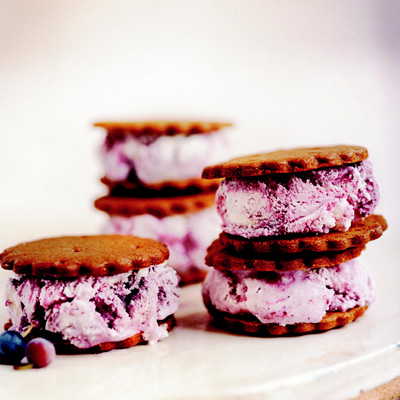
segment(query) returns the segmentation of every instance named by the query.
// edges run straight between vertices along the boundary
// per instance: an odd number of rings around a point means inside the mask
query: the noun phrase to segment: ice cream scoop
[[[105,179],[116,182],[128,180],[145,185],[153,185],[168,182],[200,178],[203,168],[212,163],[224,160],[228,143],[226,133],[221,131],[191,135],[157,136],[157,137],[125,135],[118,140],[110,141],[107,137],[101,149],[101,157],[105,171]]]
[[[326,313],[338,311],[343,312],[358,306],[370,306],[374,300],[374,286],[368,269],[356,258],[345,263],[332,267],[306,270],[282,272],[277,271],[271,272],[225,271],[214,270],[210,271],[205,280],[202,291],[205,302],[210,302],[218,310],[233,315],[244,314],[251,314],[263,323],[284,325],[300,323],[319,323]]]
[[[104,342],[124,340],[140,332],[146,341],[153,343],[168,336],[167,327],[156,323],[177,311],[179,303],[179,292],[175,270],[165,265],[160,265],[117,275],[96,277],[92,276],[82,276],[74,280],[46,279],[21,275],[16,275],[8,281],[6,288],[6,303],[12,323],[11,329],[23,332],[32,322],[37,330],[60,335],[63,341],[67,341],[78,348],[89,348]]]
[[[347,231],[354,220],[368,216],[373,212],[379,200],[379,188],[373,175],[372,164],[368,159],[359,163],[328,168],[299,173],[270,175],[248,178],[228,178],[222,181],[217,193],[217,210],[223,221],[223,230],[227,233],[248,238],[263,236],[285,235],[295,233],[326,233],[332,231]]]

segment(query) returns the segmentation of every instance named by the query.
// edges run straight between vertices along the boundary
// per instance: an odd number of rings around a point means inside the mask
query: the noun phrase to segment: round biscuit
[[[136,121],[116,122],[108,121],[95,123],[94,126],[104,128],[109,134],[139,136],[147,135],[156,136],[174,136],[180,134],[188,135],[209,133],[220,130],[224,128],[232,126],[232,123],[207,121],[173,121],[165,120],[141,121]]]
[[[202,177],[207,179],[224,178],[236,178],[258,176],[283,173],[294,173],[308,171],[322,168],[338,166],[359,162],[368,158],[368,152],[366,148],[360,146],[338,145],[337,146],[306,148],[300,148],[281,150],[260,154],[241,157],[233,159],[229,161],[206,167],[203,171]]]
[[[143,197],[128,197],[106,196],[97,199],[94,204],[96,208],[112,216],[120,216],[129,217],[138,215],[149,214],[159,218],[163,218],[169,216],[190,213],[194,213],[213,206],[215,203],[215,192],[209,193],[202,193],[184,196],[162,197],[153,197],[149,198]]]
[[[35,276],[73,277],[84,275],[91,275],[100,276],[117,274],[161,264],[169,258],[169,251],[166,245],[155,240],[126,235],[98,235],[96,236],[74,236],[50,238],[24,243],[8,248],[0,256],[0,266],[5,269],[12,270],[18,274],[29,274]]]
[[[371,215],[366,218],[354,221],[348,231],[344,232],[333,232],[317,235],[291,235],[276,237],[261,237],[248,239],[238,236],[231,235],[224,232],[220,234],[219,239],[222,245],[227,248],[231,248],[238,252],[275,253],[296,253],[305,251],[320,252],[344,250],[351,247],[363,246],[370,241],[378,239],[387,228],[387,223],[384,217],[380,215]]]
[[[114,181],[102,176],[101,182],[109,188],[110,195],[132,197],[163,197],[165,192],[175,193],[173,195],[179,196],[179,193],[184,194],[191,194],[215,192],[219,188],[220,179],[209,180],[201,179],[190,179],[175,181],[168,181],[155,184],[146,184],[142,182],[132,182],[128,180],[122,181]]]
[[[306,252],[290,254],[278,253],[257,253],[253,252],[237,253],[226,247],[217,238],[207,250],[206,260],[205,264],[218,270],[239,270],[243,271],[247,270],[256,271],[289,271],[333,266],[350,260],[360,255],[365,246],[359,246],[340,251],[320,252]]]
[[[55,345],[57,354],[89,354],[106,352],[115,349],[119,349],[132,347],[139,344],[146,344],[147,342],[143,337],[141,333],[137,334],[124,340],[115,342],[108,342],[102,343],[92,347],[85,349],[81,349],[68,343],[62,342],[58,342],[54,343]],[[167,331],[170,332],[176,325],[176,321],[173,315],[171,315],[162,320],[163,321],[158,321],[158,325],[167,325]]]
[[[215,323],[228,330],[245,335],[266,337],[271,336],[294,335],[325,331],[344,326],[353,322],[364,314],[368,306],[356,307],[344,312],[327,312],[321,321],[317,323],[298,323],[290,325],[268,324],[264,324],[250,314],[242,314],[234,315],[219,311],[214,307],[208,299],[203,299],[206,307],[210,314],[214,319]]]
[[[179,284],[180,286],[184,286],[188,285],[203,282],[208,272],[207,270],[203,269],[196,268],[192,268],[188,270],[183,272],[178,273],[180,279]]]

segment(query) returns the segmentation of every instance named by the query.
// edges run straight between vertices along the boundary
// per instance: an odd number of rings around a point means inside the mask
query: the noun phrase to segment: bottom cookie
[[[59,341],[57,335],[47,332],[42,332],[38,333],[33,330],[30,336],[34,337],[39,336],[43,337],[53,342],[57,354],[91,354],[104,352],[112,350],[132,347],[138,344],[146,344],[147,342],[140,333],[121,341],[101,343],[95,346],[88,348],[79,348],[64,341]],[[164,319],[165,320],[158,321],[158,325],[167,324],[167,331],[170,332],[176,325],[176,321],[174,315],[171,315]],[[9,322],[5,324],[4,329],[6,330],[11,327],[11,323]]]
[[[242,314],[234,315],[219,311],[205,298],[205,304],[209,312],[212,316],[216,324],[230,331],[253,336],[273,336],[294,335],[325,331],[346,325],[354,321],[358,318],[362,316],[367,308],[367,306],[359,307],[355,307],[345,312],[328,312],[319,323],[298,323],[291,325],[282,326],[277,324],[263,324],[250,314]]]
[[[204,281],[208,271],[203,269],[193,268],[194,269],[189,269],[189,270],[178,273],[179,277],[180,277],[179,286],[184,286],[197,283]]]
[[[109,351],[115,349],[119,349],[132,347],[138,344],[144,344],[148,342],[143,338],[141,333],[137,334],[124,340],[115,342],[108,342],[102,343],[92,347],[85,349],[81,349],[67,343],[55,343],[57,354],[88,354],[104,352]],[[171,315],[161,321],[158,321],[158,325],[166,324],[168,333],[176,325],[176,321],[173,315]]]

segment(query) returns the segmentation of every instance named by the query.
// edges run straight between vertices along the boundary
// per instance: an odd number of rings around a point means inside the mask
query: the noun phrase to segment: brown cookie
[[[236,158],[232,160],[204,168],[202,178],[212,179],[217,178],[235,178],[257,176],[282,173],[294,173],[313,170],[320,168],[339,166],[359,162],[368,158],[368,152],[366,148],[359,146],[355,146],[337,145],[339,146],[308,148],[301,148],[285,150],[280,150],[267,153]]]
[[[178,274],[180,278],[180,282],[179,283],[180,286],[186,286],[186,285],[198,283],[204,281],[205,278],[208,272],[207,270],[203,269],[196,268],[192,268],[184,272],[179,272]]]
[[[215,192],[218,188],[220,181],[219,179],[212,180],[196,179],[190,179],[175,181],[169,181],[156,184],[147,184],[140,182],[132,182],[128,180],[122,181],[113,181],[105,177],[101,178],[101,182],[107,186],[111,195],[119,196],[140,197],[155,197],[174,196],[185,195],[203,193]],[[165,194],[165,192],[169,193],[171,194]]]
[[[120,122],[99,122],[94,124],[94,126],[105,128],[110,135],[121,135],[142,136],[146,135],[157,136],[174,136],[180,134],[188,135],[209,133],[220,130],[225,127],[229,127],[233,124],[208,121],[166,121],[161,120],[157,121],[142,121]]]
[[[67,342],[59,341],[57,335],[49,332],[38,331],[34,329],[24,340],[28,341],[32,338],[37,337],[44,337],[51,341],[55,345],[57,354],[90,354],[125,348],[132,347],[138,344],[143,344],[147,343],[143,338],[141,333],[139,333],[131,337],[121,341],[113,342],[107,342],[85,349],[79,348]],[[176,321],[174,315],[170,315],[163,320],[157,322],[159,326],[165,324],[167,325],[167,331],[170,332],[176,325]],[[10,319],[4,326],[4,330],[11,329],[12,324]]]
[[[319,323],[299,323],[282,326],[278,324],[263,324],[250,314],[242,314],[234,315],[219,311],[212,305],[210,301],[205,300],[206,306],[209,312],[213,317],[216,323],[220,325],[224,328],[234,332],[255,336],[272,336],[293,335],[324,331],[347,325],[363,315],[368,306],[359,307],[355,307],[345,312],[327,312],[323,318]]]
[[[112,216],[116,215],[119,216],[129,217],[137,215],[149,214],[159,218],[163,218],[169,216],[197,212],[213,206],[215,202],[215,195],[212,191],[211,193],[201,193],[195,195],[153,198],[104,196],[98,199],[94,203],[96,208],[107,213]]]
[[[223,232],[220,234],[219,239],[222,245],[227,248],[231,248],[238,252],[275,253],[275,252],[286,253],[296,253],[306,251],[318,252],[335,251],[339,251],[354,247],[364,246],[367,243],[380,237],[387,228],[387,223],[384,217],[380,215],[371,215],[366,218],[354,221],[348,231],[344,232],[333,232],[325,234],[315,235],[287,235],[284,237],[263,237],[248,239],[238,236],[231,235]]]
[[[99,353],[109,351],[115,349],[119,349],[132,347],[138,344],[146,344],[148,341],[144,340],[142,334],[138,333],[138,334],[124,340],[115,342],[106,342],[86,349],[82,349],[65,342],[54,342],[57,354],[88,354]],[[171,315],[161,321],[158,321],[158,325],[167,324],[167,331],[170,332],[176,325],[175,316]]]
[[[206,260],[206,265],[213,267],[218,270],[241,270],[264,271],[289,271],[313,268],[319,268],[337,265],[358,257],[366,246],[355,247],[340,251],[322,252],[313,252],[305,251],[301,253],[290,254],[274,253],[238,253],[224,247],[217,238],[207,250]]]
[[[100,235],[98,236],[80,236],[51,238],[25,243],[6,249],[0,256],[0,264],[2,268],[14,271],[19,274],[30,274],[34,276],[74,277],[88,274],[97,276],[117,274],[161,264],[169,258],[168,246],[155,240],[123,235]]]

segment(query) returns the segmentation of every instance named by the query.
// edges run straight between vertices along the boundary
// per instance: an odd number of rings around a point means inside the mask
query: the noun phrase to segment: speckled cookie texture
[[[238,236],[229,235],[223,232],[220,235],[219,240],[225,248],[232,248],[238,252],[273,253],[299,253],[305,251],[316,252],[339,251],[354,247],[364,246],[370,241],[378,239],[387,228],[387,223],[384,217],[380,215],[370,215],[370,216],[353,222],[348,231],[344,232],[334,232],[318,235],[294,235],[279,238],[273,237],[263,237],[248,239]]]
[[[211,166],[204,169],[202,176],[207,179],[218,178],[231,178],[261,176],[271,174],[294,173],[308,171],[317,169],[344,165],[359,162],[368,158],[368,152],[366,148],[359,146],[337,145],[339,146],[307,148],[290,149],[236,158],[232,160]]]
[[[206,260],[206,264],[218,270],[234,270],[271,271],[293,271],[297,270],[328,267],[343,263],[359,256],[366,246],[353,247],[340,251],[314,252],[309,251],[298,253],[265,253],[237,252],[223,246],[220,241],[216,239],[208,249]]]
[[[49,276],[74,277],[87,274],[98,276],[116,274],[144,268],[163,263],[169,258],[168,246],[155,240],[123,235],[98,235],[96,236],[75,236],[51,238],[25,243],[6,249],[0,256],[0,266],[5,269],[10,269],[19,274],[29,274],[35,276]]]
[[[112,215],[116,215],[128,217],[146,214],[149,214],[159,218],[176,215],[194,213],[213,206],[215,201],[215,193],[201,193],[195,195],[163,197],[127,197],[107,196],[100,198],[95,201],[95,207],[100,210]]]

